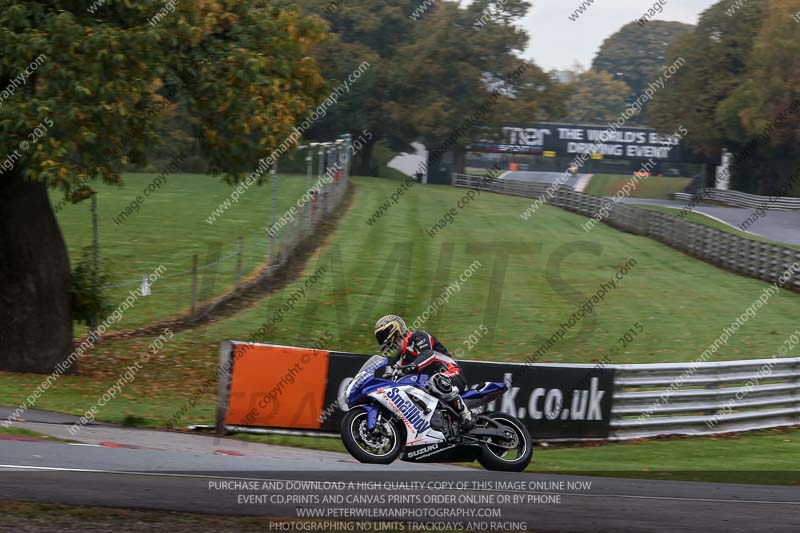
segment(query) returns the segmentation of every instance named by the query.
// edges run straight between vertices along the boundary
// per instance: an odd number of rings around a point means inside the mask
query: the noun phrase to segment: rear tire
[[[525,469],[533,458],[532,441],[529,431],[517,418],[499,412],[483,415],[504,426],[514,434],[518,446],[513,449],[509,449],[487,443],[481,443],[481,452],[477,459],[480,464],[488,470],[497,471],[519,472]],[[513,453],[515,457],[509,457]],[[505,442],[498,442],[499,445]]]
[[[377,427],[371,433],[367,428],[367,412],[359,408],[355,408],[347,413],[342,421],[341,430],[342,441],[345,447],[352,456],[360,462],[372,464],[389,464],[396,460],[403,448],[404,442],[403,434],[394,420],[390,419],[382,424],[382,428],[388,435],[374,432],[379,431]],[[381,443],[383,447],[376,447]]]

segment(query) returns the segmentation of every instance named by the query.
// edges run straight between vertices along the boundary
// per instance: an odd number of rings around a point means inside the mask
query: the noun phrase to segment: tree
[[[668,63],[672,63],[679,58],[684,58],[685,64],[656,96],[650,107],[655,125],[671,131],[677,123],[683,123],[689,132],[687,138],[688,142],[705,155],[712,156],[719,154],[724,145],[722,133],[717,123],[717,108],[745,78],[748,59],[755,35],[754,29],[759,27],[763,11],[763,2],[749,2],[741,7],[735,16],[728,16],[725,12],[729,1],[725,0],[711,7],[703,13],[696,28],[678,38],[668,54]]]
[[[371,161],[373,146],[382,141],[395,151],[410,151],[411,141],[422,140],[436,144],[444,141],[472,111],[491,95],[492,88],[503,82],[499,79],[525,63],[525,69],[512,81],[518,97],[500,99],[490,107],[519,119],[540,115],[551,108],[563,109],[563,102],[548,97],[554,82],[539,69],[515,57],[514,52],[523,50],[528,35],[514,26],[526,13],[530,5],[522,0],[478,0],[465,7],[454,1],[437,2],[420,15],[420,0],[391,0],[380,2],[369,0],[349,0],[345,3],[326,0],[299,0],[299,4],[309,13],[318,13],[326,19],[335,38],[320,45],[315,53],[323,72],[333,85],[340,83],[363,61],[369,61],[370,69],[323,119],[316,123],[310,135],[320,137],[347,130],[357,135],[363,129],[369,129],[374,135],[362,148],[358,173],[373,174],[378,170]],[[516,115],[509,109],[508,103],[514,103]],[[449,109],[443,116],[439,113],[442,107]],[[430,127],[437,121],[436,131]]]
[[[346,132],[357,138],[366,130],[373,132],[368,141],[362,144],[358,154],[356,172],[361,175],[372,175],[374,170],[371,162],[374,147],[379,141],[387,138],[397,142],[397,128],[381,111],[387,91],[386,82],[386,67],[391,63],[363,44],[337,41],[337,46],[326,46],[314,53],[330,86],[335,87],[347,81],[349,76],[360,69],[367,68],[356,81],[348,85],[348,92],[333,106],[329,108],[325,117],[315,123],[309,134],[310,138],[327,139]]]
[[[790,181],[800,163],[800,42],[797,38],[797,22],[793,17],[798,7],[797,2],[792,0],[770,0],[762,25],[755,39],[748,66],[747,74],[731,96],[720,104],[717,115],[725,136],[742,146],[742,152],[758,149],[755,158],[737,158],[739,162],[734,169],[733,183],[735,187],[765,195],[774,194]],[[768,162],[765,170],[762,159]],[[782,193],[791,192],[790,187]],[[800,193],[800,186],[794,189]],[[757,175],[757,180],[749,179]]]
[[[369,64],[368,70],[349,86],[349,91],[328,112],[327,116],[315,124],[310,133],[311,137],[320,139],[347,132],[357,137],[367,128],[373,134],[362,146],[358,158],[357,173],[369,175],[376,173],[372,160],[373,149],[378,142],[384,141],[397,150],[408,150],[414,137],[413,131],[408,131],[403,124],[396,121],[385,111],[393,96],[392,74],[401,58],[397,54],[398,49],[412,38],[411,33],[415,23],[409,16],[419,5],[419,0],[392,0],[377,2],[373,0],[348,0],[337,5],[328,0],[300,0],[292,3],[301,6],[308,14],[318,14],[328,22],[332,37],[315,48],[314,55],[331,88],[341,84],[365,61]]]
[[[514,81],[512,97],[499,99],[496,106],[496,110],[491,117],[494,126],[499,126],[514,124],[523,124],[541,121],[551,121],[562,120],[566,115],[573,88],[570,84],[560,83],[554,74],[545,72],[533,63],[521,63],[517,70],[522,72]],[[503,139],[501,135],[497,140]]]
[[[497,129],[502,112],[514,103],[519,91],[525,91],[526,96],[532,95],[531,87],[548,86],[547,76],[536,66],[518,58],[516,54],[524,49],[528,39],[527,34],[514,24],[527,11],[528,2],[493,2],[479,1],[463,7],[454,2],[442,2],[435,5],[415,24],[412,39],[398,50],[399,60],[393,74],[393,96],[387,108],[390,117],[416,134],[434,156],[446,150],[453,150],[457,169],[463,168],[464,147],[486,132]],[[495,10],[492,18],[478,27],[476,23],[492,5]],[[524,102],[529,116],[533,109],[531,102]]]
[[[627,84],[631,91],[626,96],[632,100],[637,98],[644,90],[652,79],[658,76],[666,65],[667,50],[674,42],[677,37],[691,30],[693,26],[677,22],[653,20],[643,25],[636,21],[627,24],[604,41],[592,63],[592,70],[609,72],[614,78]]]
[[[615,120],[625,111],[627,99],[630,89],[623,81],[615,80],[613,76],[607,72],[596,72],[590,70],[577,75],[576,80],[571,84],[572,94],[568,102],[566,114],[569,121],[583,123],[602,124]]]
[[[709,156],[718,155],[724,148],[733,154],[732,185],[738,190],[771,195],[800,163],[798,148],[798,120],[800,103],[794,104],[798,97],[798,48],[795,23],[792,16],[796,3],[789,0],[769,0],[751,1],[739,7],[733,17],[726,12],[734,4],[733,0],[723,0],[703,13],[697,26],[693,31],[679,37],[669,52],[670,62],[682,56],[686,63],[656,96],[651,107],[654,125],[666,131],[681,123],[688,129],[687,142],[696,151]]]
[[[77,188],[90,197],[92,180],[120,183],[119,166],[142,160],[145,148],[158,140],[154,133],[158,116],[178,91],[196,122],[196,139],[212,170],[231,182],[238,181],[241,168],[253,168],[284,141],[295,123],[321,95],[322,79],[308,52],[325,34],[320,21],[262,1],[182,2],[170,13],[160,1],[115,2],[100,6],[88,1],[0,1],[0,88],[6,88],[22,75],[28,76],[3,102],[0,113],[0,153],[9,155],[0,178],[0,369],[50,373],[72,350],[72,317],[69,298],[70,268],[64,241],[49,202],[47,188],[57,188],[70,195]],[[38,58],[44,58],[36,69],[29,67]]]

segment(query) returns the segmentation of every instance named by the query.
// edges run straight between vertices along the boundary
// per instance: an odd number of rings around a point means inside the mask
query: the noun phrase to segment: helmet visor
[[[399,333],[394,323],[391,323],[375,331],[375,337],[382,351],[386,351],[391,349],[393,344]]]

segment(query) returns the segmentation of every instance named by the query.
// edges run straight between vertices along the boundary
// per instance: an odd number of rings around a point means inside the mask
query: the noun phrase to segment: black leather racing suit
[[[428,333],[424,331],[419,330],[407,334],[397,354],[389,359],[389,364],[393,365],[399,361],[402,365],[417,364],[417,372],[431,376],[438,373],[448,377],[459,393],[466,391],[468,386],[462,370],[456,361],[452,359],[445,346]],[[454,408],[461,414],[462,424],[471,417],[469,412],[459,394],[450,404]],[[438,397],[437,391],[432,389],[428,391]]]

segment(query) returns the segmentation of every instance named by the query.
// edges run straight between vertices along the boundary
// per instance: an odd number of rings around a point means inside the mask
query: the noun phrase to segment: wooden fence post
[[[197,285],[198,263],[198,257],[195,253],[192,260],[192,269],[191,273],[192,277],[191,292],[191,315],[194,316],[196,312],[197,302]]]
[[[242,272],[243,256],[243,238],[239,236],[237,243],[237,257],[235,279],[235,287],[238,289],[241,285]]]

